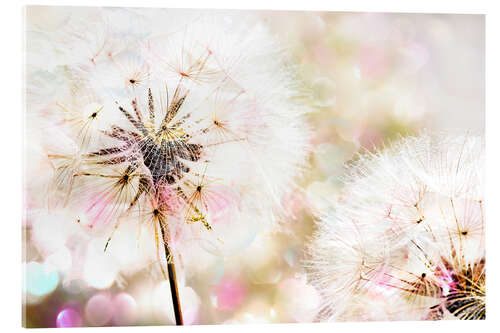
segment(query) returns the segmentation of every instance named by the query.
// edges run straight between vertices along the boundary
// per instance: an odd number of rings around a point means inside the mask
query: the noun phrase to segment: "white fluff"
[[[309,249],[311,257],[307,264],[312,282],[322,293],[323,299],[321,320],[414,320],[451,318],[472,319],[483,318],[485,297],[484,282],[484,203],[483,199],[484,143],[481,137],[465,136],[428,135],[424,133],[418,137],[409,137],[379,152],[361,155],[359,160],[350,169],[342,195],[334,209],[321,217]],[[473,281],[474,290],[460,291],[467,279]],[[454,292],[462,299],[458,301],[446,297]],[[465,298],[474,301],[474,306],[466,307]],[[466,310],[459,312],[453,304],[464,306]],[[470,276],[465,272],[470,268]]]
[[[170,123],[183,122],[172,133],[186,142],[203,146],[202,154],[196,161],[182,160],[189,170],[169,184],[173,197],[172,211],[168,217],[170,244],[176,254],[181,254],[185,263],[193,256],[198,267],[200,262],[198,246],[216,255],[231,255],[249,244],[258,232],[272,228],[284,214],[282,207],[282,197],[293,189],[295,179],[301,172],[308,150],[308,130],[303,116],[309,109],[300,102],[301,92],[282,50],[265,26],[248,14],[236,12],[168,10],[160,9],[78,8],[61,10],[45,7],[47,19],[55,16],[62,23],[56,28],[28,18],[28,44],[32,46],[28,63],[27,83],[29,98],[28,112],[36,114],[32,119],[44,119],[52,124],[39,130],[37,120],[28,124],[28,131],[42,132],[37,137],[50,137],[54,127],[65,133],[78,149],[66,150],[44,140],[40,143],[47,151],[58,178],[50,197],[62,197],[83,227],[99,235],[112,234],[122,221],[136,219],[141,228],[150,227],[155,198],[144,196],[131,210],[129,206],[138,190],[140,177],[154,173],[142,164],[130,175],[133,179],[123,191],[112,189],[118,178],[127,168],[129,161],[113,165],[99,164],[104,158],[88,158],[87,154],[118,145],[119,140],[106,134],[115,126],[131,131],[138,131],[118,108],[123,107],[135,117],[142,117],[149,133],[158,133],[169,108],[184,94],[186,98]],[[187,199],[199,185],[206,191],[206,198],[194,204],[200,212],[195,214]],[[149,118],[149,89],[154,97],[155,121]],[[103,210],[96,210],[96,198],[114,203]],[[124,148],[118,154],[129,157],[140,145],[136,142],[133,147]],[[46,42],[33,44],[41,33]],[[137,101],[138,115],[133,110],[132,101]],[[56,87],[51,87],[55,77],[60,84]],[[93,217],[102,220],[94,226]],[[138,159],[145,163],[146,155]],[[138,239],[145,242],[143,233]],[[178,195],[178,187],[185,196]]]

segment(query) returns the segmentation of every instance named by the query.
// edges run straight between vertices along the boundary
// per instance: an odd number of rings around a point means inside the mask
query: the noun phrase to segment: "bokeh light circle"
[[[37,297],[44,296],[54,291],[57,287],[59,283],[59,272],[37,262],[32,261],[26,264],[26,280],[25,289],[26,293],[33,295]]]
[[[134,298],[130,295],[124,292],[123,292],[113,297],[113,307],[114,311],[113,318],[113,324],[121,326],[128,326],[134,324],[137,317],[137,304]]]
[[[83,322],[80,313],[73,309],[69,308],[67,309],[62,309],[57,316],[56,323],[56,327],[59,328],[77,327],[81,327]]]
[[[214,306],[220,310],[225,311],[234,311],[238,306],[242,304],[245,299],[247,295],[247,289],[240,279],[233,277],[224,277],[215,287],[212,293],[212,302]]]
[[[174,317],[170,287],[169,282],[167,281],[162,281],[155,287],[153,297],[153,305],[155,317],[162,322],[172,324],[174,323]],[[201,302],[199,297],[193,289],[189,287],[184,286],[179,288],[179,292],[183,314],[184,324],[189,325],[194,324],[197,320]]]
[[[46,258],[45,263],[47,265],[61,271],[65,271],[70,269],[72,265],[72,256],[70,251],[65,247],[61,247],[61,249],[53,253]]]
[[[110,321],[113,316],[113,305],[109,296],[102,294],[98,294],[90,298],[87,303],[85,309],[85,317],[88,322],[92,325],[97,326],[101,326],[106,324]]]

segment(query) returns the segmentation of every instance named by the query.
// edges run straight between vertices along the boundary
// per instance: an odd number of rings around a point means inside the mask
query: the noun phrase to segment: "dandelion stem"
[[[176,325],[183,325],[183,320],[181,308],[178,288],[176,276],[176,271],[174,261],[174,259],[167,242],[164,240],[164,246],[165,254],[167,262],[168,275],[171,293]],[[164,236],[166,231],[164,225],[160,222],[161,236],[165,240]]]

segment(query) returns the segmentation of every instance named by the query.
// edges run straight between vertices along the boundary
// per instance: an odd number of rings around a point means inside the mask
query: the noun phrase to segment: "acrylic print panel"
[[[389,320],[485,320],[484,121],[484,17],[480,15],[201,10],[27,6],[25,13],[25,125],[23,325],[29,327],[231,324]]]

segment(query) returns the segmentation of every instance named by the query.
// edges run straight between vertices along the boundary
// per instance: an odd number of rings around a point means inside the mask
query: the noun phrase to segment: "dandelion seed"
[[[307,264],[313,284],[322,292],[323,299],[320,320],[416,320],[459,319],[485,319],[485,261],[482,183],[484,155],[483,139],[471,136],[453,137],[424,135],[408,138],[378,153],[361,156],[359,162],[351,168],[344,193],[333,212],[324,213],[309,249],[311,257]]]
[[[58,174],[54,192],[64,191],[64,203],[78,210],[79,225],[92,233],[107,233],[102,249],[109,251],[113,246],[113,237],[124,221],[134,217],[139,225],[138,232],[149,227],[157,250],[157,258],[164,276],[170,280],[177,324],[182,322],[175,275],[175,265],[181,254],[186,265],[199,266],[199,254],[191,250],[194,243],[217,255],[232,254],[248,245],[259,231],[274,227],[283,213],[281,198],[289,191],[305,160],[308,145],[307,140],[308,130],[302,115],[309,110],[299,102],[300,90],[285,63],[282,50],[263,25],[253,18],[229,12],[194,15],[175,10],[113,10],[88,11],[88,17],[71,16],[64,30],[49,32],[62,56],[57,59],[71,88],[62,90],[48,104],[59,126],[63,127],[77,147],[64,155],[50,155]],[[148,32],[139,27],[140,33],[135,34],[117,24],[128,21],[145,22],[154,27]],[[225,17],[235,15],[239,17],[229,22]]]

